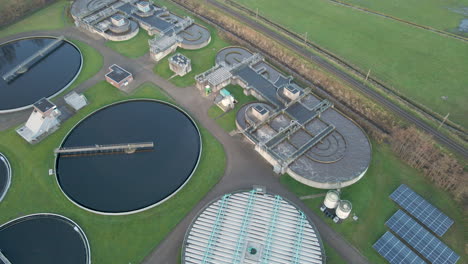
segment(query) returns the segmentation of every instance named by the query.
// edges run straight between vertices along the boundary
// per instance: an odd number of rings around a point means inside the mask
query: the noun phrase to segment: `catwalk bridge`
[[[32,65],[46,56],[63,42],[64,38],[64,36],[60,36],[49,44],[39,50],[27,58],[21,63],[16,66],[2,76],[2,77],[5,81],[9,82],[16,78],[17,76],[26,72],[31,65]]]
[[[1,251],[0,249],[0,261],[4,261],[0,263],[11,264],[12,264]]]
[[[138,143],[115,144],[105,145],[101,145],[87,146],[77,147],[59,148],[55,149],[54,154],[61,154],[65,156],[72,156],[91,155],[108,154],[123,153],[132,154],[139,151],[146,151],[151,150],[155,147],[153,142],[140,142]]]

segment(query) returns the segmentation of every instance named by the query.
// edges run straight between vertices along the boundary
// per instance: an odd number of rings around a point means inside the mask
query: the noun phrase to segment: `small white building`
[[[215,100],[215,104],[225,112],[231,109],[233,109],[236,102],[235,99],[228,90],[224,89],[222,89],[216,97]]]
[[[65,96],[64,99],[66,103],[76,111],[80,110],[82,108],[88,104],[87,99],[83,94],[79,94],[73,91]]]
[[[58,107],[45,98],[43,98],[33,104],[33,111],[25,125],[16,130],[18,134],[30,143],[36,143],[41,137],[46,135],[56,130],[60,124],[59,117],[61,113],[57,108]]]
[[[183,76],[192,71],[191,62],[191,60],[187,57],[179,53],[178,53],[169,58],[169,66],[172,71],[179,76]]]

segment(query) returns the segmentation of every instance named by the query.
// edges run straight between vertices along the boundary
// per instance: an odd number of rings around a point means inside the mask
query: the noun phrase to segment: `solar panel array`
[[[409,216],[401,210],[398,210],[385,224],[396,234],[403,239],[426,259],[432,263],[443,264],[449,264],[456,263],[460,257],[436,237],[424,228]]]
[[[439,236],[442,236],[450,227],[454,222],[454,221],[419,195],[412,190],[406,185],[402,183],[389,197],[394,201],[401,207],[408,212],[413,216],[419,221],[432,231]]]
[[[402,242],[396,237],[391,233],[387,231],[373,246],[374,249],[391,264],[425,264],[426,262],[424,261]]]

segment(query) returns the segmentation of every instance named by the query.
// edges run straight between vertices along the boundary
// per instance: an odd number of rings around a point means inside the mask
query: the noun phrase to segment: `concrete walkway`
[[[23,36],[42,35],[64,35],[68,38],[81,40],[97,50],[104,56],[104,68],[92,78],[78,86],[75,91],[82,92],[104,79],[104,75],[107,71],[107,67],[115,63],[119,65],[133,73],[135,80],[128,88],[129,93],[141,84],[147,82],[151,82],[160,87],[182,107],[186,110],[219,141],[223,144],[226,153],[227,163],[225,173],[220,181],[204,198],[146,258],[143,263],[172,264],[177,263],[184,236],[191,222],[205,205],[224,194],[242,189],[251,189],[253,185],[259,185],[266,186],[267,190],[280,195],[294,203],[312,220],[319,232],[322,239],[338,252],[349,263],[363,264],[369,261],[355,248],[346,241],[303,203],[299,198],[282,186],[279,180],[279,176],[274,174],[271,166],[255,152],[252,145],[246,142],[241,135],[231,136],[218,126],[216,122],[207,115],[208,108],[212,105],[212,100],[205,98],[194,87],[180,88],[153,73],[154,62],[150,58],[148,54],[137,59],[130,59],[119,54],[104,45],[105,41],[101,39],[97,39],[75,28],[67,28],[62,30],[54,31],[32,32],[21,34],[0,40],[1,42]],[[11,126],[27,121],[19,116],[0,115],[0,124],[7,120]]]
[[[317,194],[311,195],[301,196],[300,199],[301,200],[313,199],[326,196],[326,193],[320,193],[322,194]]]

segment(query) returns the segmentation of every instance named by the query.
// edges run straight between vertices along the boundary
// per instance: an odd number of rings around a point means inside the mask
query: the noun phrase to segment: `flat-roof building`
[[[86,98],[83,94],[79,94],[74,91],[64,96],[64,98],[65,102],[76,111],[80,110],[82,108],[88,104],[88,102]]]
[[[191,60],[187,57],[179,53],[178,53],[169,58],[169,66],[172,71],[179,76],[183,76],[192,71],[191,62]]]
[[[115,64],[113,64],[113,65],[109,67],[109,71],[105,76],[106,81],[116,87],[120,89],[123,87],[127,86],[132,80],[133,82],[133,76],[132,74],[121,67]]]

